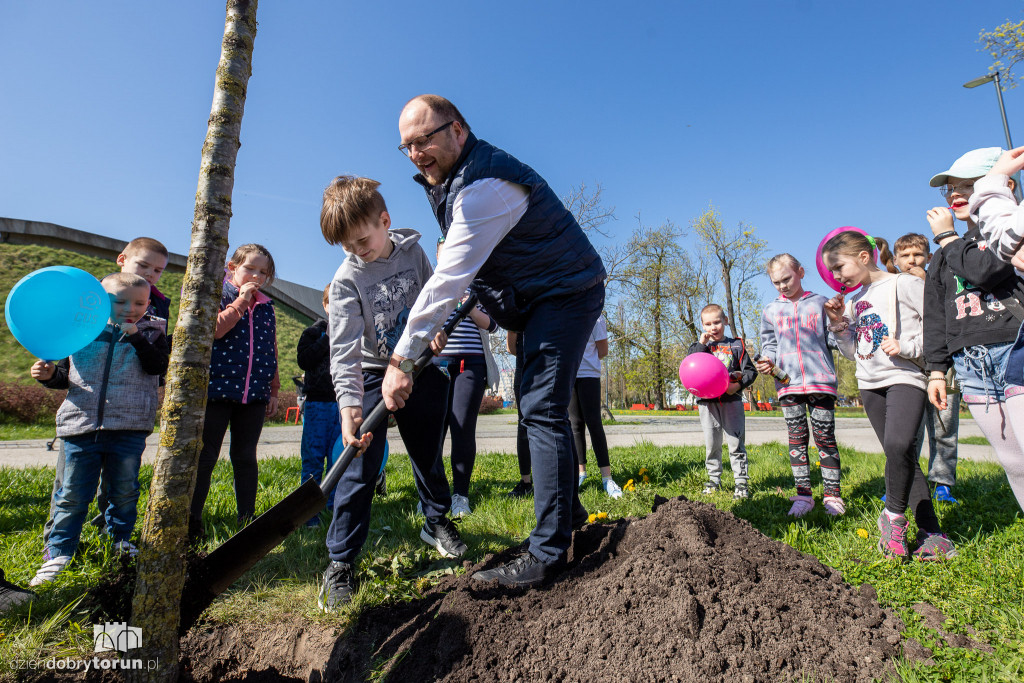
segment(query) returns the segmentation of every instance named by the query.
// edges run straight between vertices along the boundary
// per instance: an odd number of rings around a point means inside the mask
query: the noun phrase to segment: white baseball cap
[[[948,170],[933,176],[930,181],[930,186],[939,187],[947,183],[949,177],[967,179],[980,177],[986,175],[991,169],[1004,151],[1001,147],[988,147],[971,150],[957,159]]]

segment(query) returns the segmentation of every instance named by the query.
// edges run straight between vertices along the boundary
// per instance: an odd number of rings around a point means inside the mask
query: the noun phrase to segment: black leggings
[[[937,533],[941,531],[933,506],[928,485],[919,463],[917,436],[925,405],[926,395],[922,389],[907,384],[897,384],[886,387],[860,391],[860,395],[870,422],[884,450],[885,456],[886,509],[895,514],[904,515],[909,507],[919,528],[929,533]]]
[[[257,446],[265,418],[266,403],[243,403],[212,401],[207,403],[203,433],[203,443],[198,465],[196,485],[192,500],[190,515],[194,527],[201,522],[203,509],[209,492],[213,470],[219,456],[224,437],[229,425],[231,430],[230,455],[233,471],[238,521],[245,522],[254,517],[258,480]]]
[[[603,428],[601,412],[601,378],[583,377],[576,377],[569,407],[569,417],[572,428],[577,459],[579,466],[586,466],[586,431],[589,431],[596,459],[599,467],[609,467],[610,463],[606,438]]]
[[[487,366],[483,355],[441,356],[435,364],[445,363],[452,384],[448,394],[448,410],[445,420],[443,434],[451,430],[451,458],[453,493],[467,497],[476,455],[476,440],[475,435],[480,407],[487,380]]]

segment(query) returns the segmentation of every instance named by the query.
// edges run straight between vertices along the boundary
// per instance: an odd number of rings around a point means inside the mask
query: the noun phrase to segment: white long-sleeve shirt
[[[405,329],[395,348],[394,354],[407,358],[417,358],[427,346],[499,242],[506,236],[525,214],[529,204],[529,189],[522,185],[494,178],[486,178],[474,182],[467,186],[456,196],[453,207],[453,220],[448,232],[434,272],[422,290],[412,309]]]
[[[846,316],[850,326],[846,331],[834,334],[842,355],[856,362],[856,377],[860,389],[875,389],[897,384],[908,384],[923,389],[927,389],[927,380],[922,368],[910,359],[920,359],[923,349],[923,312],[924,280],[913,276],[891,275],[859,289],[850,296]],[[900,345],[899,355],[889,357],[880,347],[883,336],[895,337]],[[896,292],[898,312],[894,317],[891,307],[893,289],[899,282]],[[894,320],[897,329],[892,331]]]
[[[1018,205],[1008,185],[1008,176],[1001,174],[989,174],[975,181],[974,191],[969,200],[969,210],[972,218],[978,225],[986,241],[1000,260],[1009,262],[1024,241],[1024,209]]]

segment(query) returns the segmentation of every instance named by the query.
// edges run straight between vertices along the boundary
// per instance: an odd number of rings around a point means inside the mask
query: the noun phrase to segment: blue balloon
[[[343,436],[339,436],[336,440],[332,448],[331,463],[332,465],[341,455],[344,450]],[[389,456],[389,448],[388,441],[385,439],[384,452],[382,462],[378,476],[380,472],[383,472]]]
[[[5,313],[6,322],[16,340],[34,356],[49,361],[62,359],[80,350],[93,341],[102,331],[110,318],[111,303],[109,295],[94,276],[80,269],[67,266],[53,266],[34,271],[23,278],[12,288],[6,300]]]

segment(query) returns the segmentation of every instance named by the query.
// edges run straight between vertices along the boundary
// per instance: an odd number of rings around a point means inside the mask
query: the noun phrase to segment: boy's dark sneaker
[[[376,482],[374,492],[377,497],[384,497],[387,493],[387,488],[386,471],[382,470],[379,475]]]
[[[904,561],[909,560],[910,554],[907,542],[907,535],[909,524],[905,516],[899,515],[891,519],[884,509],[876,522],[880,532],[878,548],[883,555]]]
[[[468,548],[461,539],[455,526],[450,519],[444,516],[438,524],[432,524],[428,519],[422,528],[420,536],[421,540],[435,549],[444,557],[451,558],[458,558],[467,552]]]
[[[337,561],[332,561],[324,573],[322,585],[318,597],[318,607],[325,612],[329,612],[350,601],[356,586],[353,568],[351,564]]]
[[[15,607],[26,603],[34,599],[35,595],[33,592],[22,588],[6,580],[3,570],[0,570],[0,613],[3,613]]]
[[[920,530],[917,537],[918,544],[918,548],[914,550],[913,557],[915,560],[926,561],[933,561],[947,559],[955,557],[958,553],[951,540],[944,533],[938,533],[930,534]]]
[[[472,579],[483,582],[497,580],[502,586],[527,587],[539,585],[550,577],[557,565],[547,565],[535,557],[529,552],[525,552],[506,564],[492,569],[479,571],[472,575]]]
[[[507,493],[508,497],[515,498],[522,498],[533,494],[533,487],[532,482],[526,482],[521,480]]]

